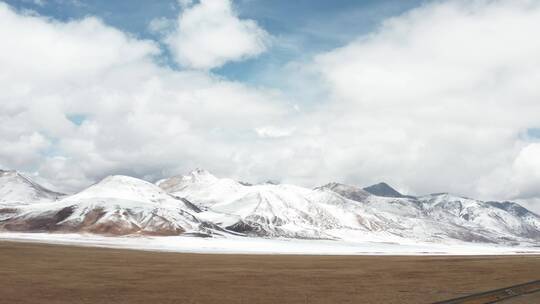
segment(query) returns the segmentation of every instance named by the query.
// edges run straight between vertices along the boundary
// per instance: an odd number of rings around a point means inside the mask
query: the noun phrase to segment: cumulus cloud
[[[250,149],[250,141],[256,137],[252,130],[260,126],[272,123],[290,111],[289,106],[283,102],[279,93],[251,88],[241,84],[227,81],[204,72],[188,71],[174,71],[156,64],[153,59],[160,51],[154,42],[135,39],[91,17],[67,22],[60,22],[37,16],[18,13],[5,4],[0,3],[0,39],[12,42],[5,45],[0,55],[0,119],[1,166],[29,171],[37,171],[57,185],[67,186],[68,190],[77,189],[108,174],[117,173],[131,174],[150,179],[166,174],[182,172],[198,166],[213,168],[218,172],[233,172],[236,165],[230,161],[237,154]],[[78,125],[68,118],[73,115],[83,118]]]
[[[385,21],[377,31],[357,39],[344,47],[317,56],[312,65],[305,68],[319,76],[328,93],[328,101],[314,117],[324,126],[319,131],[320,146],[330,167],[326,171],[337,177],[342,172],[349,172],[351,180],[370,182],[384,179],[409,188],[416,193],[435,191],[450,191],[485,198],[518,197],[523,193],[511,191],[528,178],[513,178],[513,165],[532,147],[522,137],[526,129],[538,125],[540,120],[540,87],[536,85],[540,79],[540,41],[534,33],[540,25],[540,4],[531,1],[447,1],[423,6],[403,15]],[[530,177],[537,168],[530,168],[521,174]]]
[[[540,198],[540,190],[538,189],[540,184],[540,143],[531,143],[522,148],[514,161],[512,168],[512,185],[516,185],[517,189],[514,189],[515,195],[525,199]]]
[[[167,36],[165,40],[172,52],[176,61],[182,66],[197,69],[210,69],[222,66],[229,61],[237,61],[256,56],[265,51],[269,40],[269,35],[264,29],[260,28],[254,20],[240,19],[234,11],[230,0],[202,0],[193,6],[191,2],[181,1],[184,9],[178,18],[177,30]]]

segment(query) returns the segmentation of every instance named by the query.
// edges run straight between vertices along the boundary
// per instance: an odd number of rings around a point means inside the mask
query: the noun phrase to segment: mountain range
[[[185,175],[171,177],[152,183],[132,177],[115,175],[106,178],[77,193],[69,195],[50,191],[19,172],[0,170],[0,231],[67,233],[88,233],[104,235],[190,235],[202,237],[248,236],[252,237],[348,240],[365,240],[385,242],[415,241],[444,243],[459,242],[493,243],[510,245],[521,244],[537,245],[540,240],[540,216],[513,202],[483,201],[445,193],[417,196],[403,195],[384,182],[364,188],[333,182],[313,189],[291,185],[273,183],[251,184],[227,178],[219,178],[204,170],[197,169]]]

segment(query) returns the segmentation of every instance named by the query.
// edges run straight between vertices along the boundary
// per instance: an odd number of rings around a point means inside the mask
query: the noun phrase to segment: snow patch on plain
[[[212,238],[203,238],[183,236],[157,237],[130,236],[116,237],[108,237],[86,234],[59,234],[37,233],[0,233],[0,240],[9,241],[28,242],[110,248],[133,249],[138,250],[189,253],[222,254],[287,254],[310,255],[501,255],[524,254],[540,254],[540,247],[512,247],[496,245],[455,243],[455,244],[416,243],[401,244],[389,242],[356,242],[321,240],[282,239],[273,239],[242,237]]]

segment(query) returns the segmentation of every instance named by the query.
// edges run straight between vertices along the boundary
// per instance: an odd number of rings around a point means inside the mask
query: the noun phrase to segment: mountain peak
[[[339,183],[335,182],[332,182],[325,185],[315,188],[316,190],[327,189],[332,191],[346,198],[356,201],[361,202],[365,200],[370,194],[365,190],[358,187]]]
[[[15,170],[0,170],[0,202],[16,202],[29,203],[34,201],[47,200],[53,200],[63,195],[63,194],[55,192],[44,187],[34,181],[30,178],[22,174]]]
[[[403,195],[384,182],[363,189],[357,186],[332,182],[314,190],[291,185],[274,186],[258,184],[252,187],[246,187],[231,179],[215,177],[206,170],[196,169],[186,175],[177,176],[164,180],[156,185],[137,178],[120,175],[112,175],[74,195],[62,197],[44,191],[28,177],[15,171],[0,171],[0,208],[5,212],[1,214],[0,230],[89,232],[101,234],[136,234],[173,235],[185,233],[214,233],[226,236],[230,233],[248,236],[306,238],[349,238],[352,231],[356,231],[354,236],[381,237],[380,231],[388,234],[393,242],[397,237],[414,240],[433,241],[458,240],[472,242],[488,242],[506,244],[518,242],[537,245],[540,238],[540,217],[516,203],[506,202],[487,202],[446,194],[438,194],[416,197]],[[420,227],[417,229],[404,229],[404,227]]]
[[[404,197],[404,195],[403,195],[393,188],[386,183],[385,182],[381,182],[364,188],[362,189],[372,194],[377,196],[390,197]]]
[[[109,175],[100,181],[98,184],[112,184],[116,183],[127,184],[140,184],[138,183],[147,184],[151,184],[141,179],[125,175]]]
[[[155,185],[144,180],[133,177],[121,175],[111,175],[106,177],[99,182],[66,199],[71,200],[94,198],[112,198],[136,201],[146,201],[166,196],[168,195],[160,188]]]
[[[184,180],[189,180],[199,182],[212,182],[218,179],[208,171],[204,169],[198,168],[184,176],[183,177]]]
[[[198,168],[184,175],[178,175],[167,178],[162,179],[154,183],[159,187],[163,189],[168,192],[176,192],[181,190],[190,185],[197,184],[207,185],[214,183],[219,180],[218,178],[213,175],[208,171],[203,169]]]
[[[507,201],[500,202],[494,201],[490,201],[485,203],[495,207],[506,211],[521,217],[531,213],[534,214],[534,213],[520,205],[516,203]]]

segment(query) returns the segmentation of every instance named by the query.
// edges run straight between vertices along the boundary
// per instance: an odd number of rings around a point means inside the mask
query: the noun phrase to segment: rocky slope
[[[369,193],[377,196],[388,197],[395,197],[399,198],[404,196],[396,190],[387,184],[383,182],[376,184],[363,188],[363,190]]]

